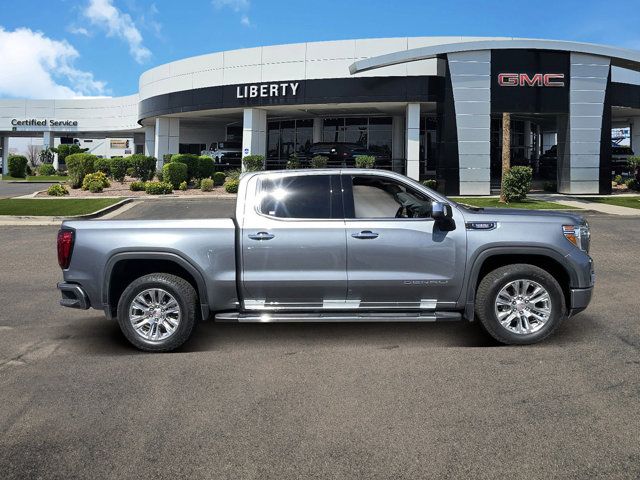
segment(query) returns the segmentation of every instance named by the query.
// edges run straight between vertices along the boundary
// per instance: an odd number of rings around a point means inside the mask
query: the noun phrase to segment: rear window
[[[260,213],[273,217],[280,218],[305,219],[322,219],[341,218],[342,214],[338,211],[340,195],[334,194],[339,192],[339,188],[335,193],[332,187],[332,181],[339,181],[336,175],[304,175],[300,176],[288,176],[270,179],[262,179],[260,187],[260,199],[259,209]]]

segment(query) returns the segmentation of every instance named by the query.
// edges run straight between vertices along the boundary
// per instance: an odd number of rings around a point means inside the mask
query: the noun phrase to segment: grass
[[[63,217],[70,216],[89,214],[116,203],[121,200],[120,198],[60,199],[61,198],[49,199],[0,199],[0,215],[31,216],[59,216]]]
[[[627,207],[631,208],[640,209],[640,196],[627,196],[623,197],[614,196],[610,197],[605,197],[585,198],[585,200],[600,203],[617,206]]]
[[[453,201],[475,207],[494,208],[509,208],[532,209],[563,210],[571,210],[576,208],[561,205],[553,202],[531,199],[526,199],[520,202],[512,202],[508,204],[502,203],[499,202],[499,198],[475,197],[451,197]]]
[[[15,181],[38,182],[46,181],[53,182],[66,182],[69,178],[66,176],[57,175],[45,176],[27,176],[27,178],[20,178],[2,175],[0,180],[7,181]]]

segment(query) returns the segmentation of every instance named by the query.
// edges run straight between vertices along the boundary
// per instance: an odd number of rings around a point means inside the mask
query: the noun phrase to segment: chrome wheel
[[[552,311],[552,304],[550,296],[547,290],[536,281],[522,279],[509,282],[499,292],[495,301],[495,314],[501,326],[512,333],[523,335],[535,333],[541,329],[550,318]]]
[[[175,297],[165,290],[158,288],[150,288],[139,293],[132,301],[129,310],[129,320],[136,334],[148,341],[161,341],[166,339],[172,335],[177,329],[180,323],[181,317],[181,309]]]

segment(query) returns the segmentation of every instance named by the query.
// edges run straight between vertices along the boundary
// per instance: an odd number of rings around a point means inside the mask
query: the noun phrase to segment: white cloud
[[[26,28],[20,28],[13,31],[7,31],[0,27],[0,58],[2,58],[2,73],[0,77],[0,95],[12,97],[31,98],[70,98],[82,96],[103,96],[107,94],[106,83],[95,79],[92,73],[75,68],[73,63],[80,56],[75,48],[65,40],[61,41],[50,39],[41,32],[35,32]]]
[[[250,0],[212,0],[212,3],[216,9],[228,8],[232,10],[237,13],[242,13],[240,20],[241,25],[248,27],[252,25],[251,21],[247,13],[250,8]]]
[[[90,0],[88,5],[83,13],[89,19],[92,24],[107,30],[107,36],[117,37],[122,39],[128,43],[130,54],[138,63],[142,63],[150,58],[152,52],[143,45],[143,37],[133,21],[131,16],[118,10],[113,4],[113,0]]]
[[[67,27],[67,31],[73,34],[78,35],[86,36],[90,36],[89,32],[86,28],[82,27],[78,27],[73,25],[71,25]]]

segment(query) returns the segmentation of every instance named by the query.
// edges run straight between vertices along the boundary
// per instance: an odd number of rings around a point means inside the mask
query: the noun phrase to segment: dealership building
[[[88,142],[115,140],[103,156],[142,153],[161,159],[171,153],[199,153],[215,141],[241,141],[243,155],[264,154],[267,169],[283,168],[292,153],[303,153],[315,142],[354,142],[380,156],[378,167],[391,169],[420,180],[434,178],[445,194],[487,195],[500,186],[502,113],[511,112],[511,139],[512,165],[531,165],[536,181],[553,184],[560,193],[583,194],[611,193],[612,162],[612,130],[628,132],[631,149],[640,150],[640,51],[576,42],[531,39],[458,37],[414,37],[303,43],[252,48],[213,53],[161,65],[141,74],[137,94],[116,98],[48,100],[0,99],[0,134],[3,157],[7,155],[11,137],[42,137],[45,147],[74,141],[88,147]]]

